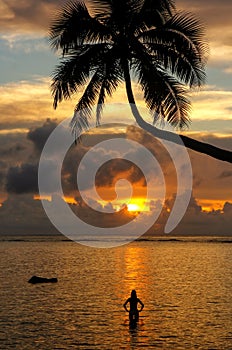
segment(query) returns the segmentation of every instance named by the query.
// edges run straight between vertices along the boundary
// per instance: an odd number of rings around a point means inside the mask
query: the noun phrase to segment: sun
[[[140,206],[134,203],[131,203],[127,205],[128,212],[129,211],[133,211],[137,212],[141,210]]]

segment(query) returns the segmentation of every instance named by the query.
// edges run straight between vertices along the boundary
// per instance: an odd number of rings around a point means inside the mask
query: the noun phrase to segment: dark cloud
[[[8,171],[6,169],[6,190],[9,192],[19,193],[38,192],[37,179],[38,163],[41,152],[48,138],[58,124],[56,120],[47,119],[43,125],[30,130],[27,135],[27,140],[33,143],[34,149],[30,148],[30,152],[27,152],[27,157],[21,160],[21,166],[12,166],[21,159],[16,154],[24,151],[23,143],[4,146],[4,141],[0,150],[0,155],[7,157],[11,156],[15,159],[10,164]],[[85,153],[94,145],[99,142],[117,137],[125,137],[125,134],[114,132],[109,134],[106,130],[106,133],[101,133],[97,135],[92,133],[90,134],[87,133],[83,138],[83,143],[73,145],[67,153],[63,163],[62,172],[62,184],[65,195],[72,195],[77,191],[76,176],[79,163]],[[116,161],[111,172],[111,178],[115,177],[117,172],[128,170],[132,166],[124,165],[123,162]],[[102,153],[98,151],[91,161],[96,162],[102,162]],[[135,181],[140,175],[135,175],[139,172],[137,170],[130,174],[129,174],[131,181]],[[107,185],[109,182],[109,178],[103,178],[102,181],[98,175],[99,183]],[[60,130],[60,137],[61,143],[67,132],[67,130]],[[59,146],[62,147],[62,144],[57,146],[56,152],[59,152]],[[86,187],[88,188],[89,184],[86,180]]]
[[[23,161],[23,159],[27,159],[24,157],[28,157],[29,152],[31,152],[31,144],[26,139],[26,132],[24,133],[20,133],[16,132],[5,133],[7,134],[2,133],[0,137],[0,159],[6,161],[10,164],[12,158],[12,161]]]
[[[33,142],[36,151],[41,152],[46,142],[52,131],[56,128],[57,124],[57,121],[53,120],[52,120],[48,118],[44,124],[40,127],[35,128],[29,131],[27,137],[27,138]]]
[[[16,193],[20,194],[25,193],[38,193],[38,163],[41,152],[48,138],[51,133],[55,128],[57,126],[57,122],[48,118],[43,125],[39,127],[33,129],[28,132],[27,136],[27,140],[31,141],[35,149],[31,148],[29,153],[27,153],[27,158],[18,166],[10,166],[6,174],[6,185],[5,187],[8,193]],[[6,150],[8,154],[13,154],[16,156],[17,152],[23,151],[23,147],[21,144],[17,144]],[[4,147],[2,151],[3,153]]]
[[[0,170],[7,175],[6,180],[8,191],[19,193],[33,191],[37,189],[35,172],[41,151],[48,137],[57,125],[56,121],[48,119],[43,125],[28,132],[27,139],[27,144],[24,145],[25,137],[19,142],[14,144],[15,139],[12,139],[12,143],[6,144],[7,138],[0,144],[0,152],[3,162]],[[229,164],[220,162],[194,152],[190,152],[193,170],[194,195],[198,198],[212,198],[212,188],[216,199],[228,199],[228,188],[230,181],[231,168]],[[146,186],[143,174],[134,164],[123,159],[112,156],[113,160],[105,162],[105,153],[100,149],[96,149],[90,160],[93,164],[105,164],[98,169],[95,186],[100,187],[114,187],[116,181],[121,178],[125,178],[133,184],[138,183],[142,186]],[[62,174],[62,184],[65,195],[72,195],[78,192],[76,175],[79,163],[85,153],[96,143],[109,139],[122,136],[122,132],[112,134],[106,131],[106,135],[102,131],[98,136],[96,130],[96,134],[87,134],[84,138],[82,143],[77,145],[73,145],[67,153],[63,163]],[[176,175],[175,168],[168,153],[158,140],[136,127],[129,127],[123,137],[139,142],[152,152],[160,165],[164,174],[168,191],[167,196],[170,196],[176,183]],[[232,148],[232,140],[228,137],[220,138],[213,135],[201,136],[201,140],[223,147]],[[90,188],[91,184],[87,176],[85,180],[86,189]],[[29,151],[28,143],[33,143],[34,149]],[[136,150],[133,155],[135,161],[139,154]],[[22,165],[16,167],[13,165],[19,160]],[[151,165],[147,164],[147,172]],[[7,171],[7,161],[8,163],[9,171]],[[201,135],[193,135],[197,138]],[[223,176],[223,182],[219,180]],[[6,154],[5,159],[2,154]],[[12,156],[12,161],[8,161]]]
[[[4,12],[0,17],[1,19],[0,26],[7,29],[11,30],[15,30],[20,26],[23,31],[32,29],[37,30],[42,30],[46,33],[49,24],[54,13],[59,7],[67,2],[63,0],[30,0],[20,1],[4,0],[5,7]]]
[[[232,4],[231,0],[222,0],[220,3],[216,0],[207,1],[195,0],[177,0],[176,2],[177,8],[181,8],[190,11],[199,15],[204,22],[209,26],[217,27],[224,25],[231,25]]]
[[[117,134],[117,128],[110,133],[107,128],[103,128],[102,127],[99,134],[99,127],[95,131],[93,130],[89,133],[84,134],[81,140],[81,143],[72,146],[69,150],[66,155],[63,163],[62,174],[62,182],[65,194],[69,194],[76,190],[77,190],[77,173],[79,164],[83,156],[94,146],[100,142],[116,138],[126,138],[126,134],[119,131]],[[110,186],[114,182],[114,178],[117,174],[113,170],[110,172],[108,171],[110,167],[107,161],[105,165],[98,170],[96,179],[96,183],[95,183],[97,187],[106,186]],[[104,155],[101,149],[93,154],[90,162],[101,164],[104,162]],[[111,166],[114,168],[118,166],[118,170],[117,175],[121,170],[121,168],[125,168],[125,163],[123,166],[120,159],[110,161]],[[86,189],[91,186],[87,178],[86,177],[85,186]],[[119,164],[115,165],[115,162]],[[127,166],[128,169],[131,168]],[[101,131],[103,129],[104,132]]]
[[[232,206],[232,203],[228,202],[225,203],[222,211],[218,210],[213,210],[209,212],[203,211],[202,207],[196,203],[198,202],[193,196],[190,201],[187,209],[185,214],[183,218],[176,228],[171,232],[171,235],[194,236],[208,236],[212,235],[221,236],[230,236],[231,234]],[[175,194],[173,197],[165,201],[164,208],[157,222],[152,229],[155,229],[156,234],[164,234],[164,228],[169,216],[172,209],[175,198]]]
[[[17,155],[17,154],[26,150],[26,146],[18,143],[14,144],[16,145],[13,145],[10,147],[1,148],[0,153],[3,158],[6,157],[6,158],[10,157],[14,156],[13,157]]]
[[[143,145],[145,145],[148,150],[153,154],[159,163],[163,166],[167,165],[171,162],[171,158],[169,154],[158,138],[156,138],[152,135],[143,130],[142,129],[135,126],[129,126],[127,129],[127,137],[132,140],[138,142]]]
[[[6,190],[11,193],[11,192],[20,194],[23,193],[38,193],[38,165],[36,164],[22,164],[21,166],[13,167],[9,168],[6,178]]]
[[[26,138],[26,134],[22,134],[15,132],[17,133],[2,134],[0,138],[0,171],[1,175],[0,188],[1,195],[6,196],[6,187],[5,187],[7,179],[7,174],[10,168],[15,166],[15,164],[19,164],[27,162],[28,158],[31,153],[31,144]]]
[[[34,201],[31,195],[19,194],[10,194],[9,198],[5,201],[0,209],[0,222],[1,220],[0,234],[44,234],[57,233],[56,229],[52,226],[43,209],[40,201]],[[211,235],[224,236],[229,236],[231,231],[232,209],[232,203],[226,202],[222,211],[204,212],[193,197],[190,202],[184,217],[177,227],[169,234],[173,236],[183,235],[190,236],[207,236]],[[107,204],[106,213],[100,213],[96,211],[100,206],[100,203],[95,203],[96,210],[90,208],[86,205],[73,205],[71,208],[75,214],[90,224],[100,227],[117,227],[126,223],[134,219],[133,213],[128,215],[126,208],[119,212],[111,214],[107,213],[107,208],[110,209],[110,204]],[[171,198],[166,200],[162,213],[159,219],[148,232],[154,236],[164,234],[164,228],[173,205],[175,195]],[[90,200],[89,204],[93,204]]]
[[[7,169],[7,163],[4,161],[0,160],[0,168],[1,172],[3,169]]]
[[[0,235],[29,235],[33,234],[38,235],[55,234],[59,233],[54,227],[49,220],[44,211],[41,201],[37,200],[33,200],[32,194],[10,194],[8,198],[2,205],[0,208],[0,220],[1,224],[0,229]]]
[[[232,216],[232,203],[227,202],[224,204],[223,211],[225,214],[230,213]]]
[[[51,22],[58,9],[68,2],[64,0],[30,0],[20,1],[4,0],[5,6],[4,13],[0,18],[0,26],[4,31],[8,29],[13,31],[25,30],[29,31],[33,30],[36,31],[40,30],[47,34],[49,25]],[[176,3],[177,9],[181,9],[192,12],[199,16],[206,24],[213,37],[213,33],[215,30],[215,40],[221,41],[221,37],[226,35],[225,30],[222,36],[217,34],[216,33],[217,29],[222,27],[222,26],[226,28],[231,26],[231,22],[232,4],[230,0],[223,0],[219,2],[215,0],[211,1],[191,0],[177,0]],[[228,33],[228,41],[231,45],[232,40],[231,36]]]
[[[174,234],[221,234],[227,234],[231,225],[231,204],[228,196],[228,188],[231,188],[231,169],[229,164],[220,162],[194,152],[190,152],[193,167],[194,181],[194,196],[191,200],[184,219],[174,232]],[[9,166],[5,159],[0,161],[0,182],[6,183],[6,188],[10,194],[19,194],[21,199],[23,193],[30,193],[31,196],[38,192],[37,178],[39,154],[48,137],[57,125],[55,121],[47,120],[43,125],[29,132],[27,140],[24,134],[26,142],[34,145],[34,151],[31,146],[29,157],[27,148],[27,158],[17,166]],[[83,203],[78,192],[76,175],[79,162],[85,153],[97,142],[105,140],[105,135],[85,135],[85,143],[72,146],[67,154],[63,163],[62,178],[63,190],[66,195],[76,196],[81,204],[75,207],[74,211],[85,217],[91,218],[92,215],[94,224],[100,220],[102,226],[106,221],[110,228],[111,220],[116,225],[111,216],[106,218],[103,214],[99,220],[99,216],[88,209]],[[130,127],[124,136],[140,142],[155,155],[163,170],[167,184],[171,187],[166,194],[165,208],[159,222],[151,231],[154,233],[154,229],[161,233],[173,204],[174,198],[170,195],[176,187],[175,168],[170,163],[170,157],[164,149],[156,139],[138,128]],[[96,180],[96,187],[113,186],[120,177],[125,178],[133,184],[145,185],[142,172],[130,162],[117,157],[99,168]],[[222,211],[213,211],[209,213],[204,212],[198,202],[199,198],[206,199],[213,195],[228,201]],[[96,149],[90,160],[95,164],[104,164],[105,154],[113,151]],[[225,141],[228,145],[232,142],[227,138],[223,139],[209,135],[203,139],[223,146]],[[23,153],[23,141],[19,143],[20,147],[12,143],[10,148],[14,149],[14,165],[18,154]],[[17,208],[8,202],[7,206],[0,208],[0,213],[10,213]],[[31,207],[27,217],[29,221],[34,202],[27,199],[25,206],[27,208]],[[128,150],[128,153],[133,153],[134,158],[139,157],[137,150]],[[125,212],[118,220],[125,223]],[[87,190],[89,185],[88,175],[85,180]],[[96,210],[101,204],[95,203]],[[2,141],[0,149],[5,146]],[[27,220],[22,216],[21,221]],[[91,197],[88,202],[91,204]],[[110,137],[110,133],[105,133]],[[150,164],[147,165],[149,171]],[[17,199],[16,195],[12,198]],[[110,209],[110,203],[107,207]]]
[[[113,159],[113,160],[106,162],[98,171],[96,177],[96,186],[98,187],[109,186],[109,187],[114,186],[115,183],[118,179],[123,178],[127,179],[128,181],[132,183],[136,183],[142,180],[145,184],[144,176],[141,170],[131,162],[123,159]]]
[[[5,174],[1,171],[0,172],[0,187],[1,187],[3,183],[5,178]]]
[[[91,147],[95,145],[100,142],[102,142],[106,140],[117,138],[126,138],[126,136],[125,132],[123,132],[117,131],[118,126],[120,129],[121,125],[116,124],[112,130],[112,125],[109,125],[110,131],[107,130],[107,124],[104,124],[104,126],[93,129],[91,129],[91,133],[88,133],[84,134],[81,140],[81,144],[85,147]],[[101,130],[103,130],[102,134]]]
[[[3,194],[5,190],[5,189],[6,174],[8,170],[8,166],[6,162],[0,160],[0,193]]]
[[[0,220],[1,224],[0,229],[0,235],[8,234],[17,235],[38,235],[55,234],[59,233],[51,223],[43,209],[41,201],[37,200],[33,200],[32,196],[28,194],[10,194],[8,198],[0,208]],[[98,227],[118,227],[119,225],[123,225],[130,221],[133,217],[133,215],[128,215],[126,208],[116,213],[100,213],[86,206],[70,205],[71,208],[75,214],[79,216],[82,220]],[[95,203],[96,209],[100,207],[99,203]],[[110,204],[108,204],[106,210],[110,208]]]
[[[67,153],[63,162],[62,171],[62,183],[64,194],[68,196],[69,195],[76,196],[78,191],[77,186],[77,174],[78,168],[80,161],[88,149],[80,143],[81,144],[73,145]]]
[[[26,138],[26,134],[20,135],[20,141],[14,142],[19,139],[19,134],[7,136],[3,138],[9,138],[6,143],[2,142],[0,149],[0,155],[8,164],[8,170],[5,166],[5,188],[8,193],[38,193],[38,162],[40,154],[45,143],[50,134],[58,124],[54,120],[47,119],[45,123],[40,127],[35,128],[29,131]],[[14,166],[17,161],[21,163],[19,166]],[[32,141],[34,149],[30,146]]]

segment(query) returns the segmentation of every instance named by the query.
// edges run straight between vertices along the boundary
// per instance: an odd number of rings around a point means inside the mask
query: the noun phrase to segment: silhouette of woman
[[[129,311],[129,318],[130,322],[137,322],[139,318],[139,313],[143,310],[144,306],[143,302],[138,298],[135,290],[132,290],[131,293],[131,297],[129,297],[123,305],[123,306],[128,313]],[[128,302],[130,305],[130,309],[128,310],[127,306]],[[138,304],[142,305],[141,306],[141,307],[138,311]]]

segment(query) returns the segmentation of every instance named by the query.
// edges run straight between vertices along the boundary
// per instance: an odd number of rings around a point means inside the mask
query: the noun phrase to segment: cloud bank
[[[12,135],[12,148],[11,159],[8,152],[7,157],[0,162],[0,184],[3,191],[8,192],[8,198],[4,197],[0,209],[1,227],[0,234],[28,234],[56,232],[46,217],[40,202],[33,200],[33,196],[38,193],[37,182],[37,172],[40,153],[48,137],[57,124],[55,120],[48,119],[40,126],[29,131],[18,145],[13,147],[14,139]],[[85,153],[96,143],[108,137],[125,137],[140,142],[155,155],[162,168],[165,177],[167,188],[166,199],[163,210],[158,221],[148,232],[154,235],[163,234],[165,224],[172,208],[175,196],[176,182],[175,169],[171,163],[169,155],[163,151],[161,146],[152,136],[133,126],[124,129],[124,134],[121,128],[110,131],[99,129],[99,136],[96,131],[85,136],[82,144],[72,147],[63,164],[62,178],[63,189],[67,198],[74,198],[77,204],[71,206],[73,211],[85,220],[89,220],[95,225],[117,226],[118,222],[123,224],[132,218],[125,211],[113,214],[100,214],[96,212],[103,204],[98,202],[93,198],[89,198],[85,204],[79,193],[76,183],[76,175],[78,164]],[[232,174],[230,165],[222,163],[205,156],[190,152],[193,169],[193,195],[186,213],[182,221],[172,233],[174,235],[230,235],[232,212],[232,193],[230,193]],[[143,175],[132,163],[128,163],[123,160],[117,159],[107,163],[100,169],[96,180],[96,185],[102,195],[106,211],[112,209],[110,202],[113,198],[115,182],[120,177],[126,178],[134,185],[134,195],[143,197],[146,186]],[[98,163],[104,155],[98,151],[92,161]],[[223,143],[223,138],[216,139],[208,135],[204,141],[208,141],[207,137],[211,137],[211,141]],[[149,206],[158,205],[154,200],[150,199]],[[86,190],[88,191],[90,187],[86,178]],[[4,154],[4,145],[1,145],[0,150]],[[19,164],[14,166],[17,157]],[[89,209],[88,205],[92,205],[94,209]],[[21,162],[19,157],[21,153]],[[149,215],[148,211],[145,215]]]

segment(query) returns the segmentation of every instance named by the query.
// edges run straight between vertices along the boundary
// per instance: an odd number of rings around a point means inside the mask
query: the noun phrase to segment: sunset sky
[[[38,200],[33,199],[37,194],[37,170],[39,157],[45,140],[60,121],[72,115],[77,98],[63,102],[54,112],[50,90],[50,76],[57,62],[57,56],[51,51],[46,37],[51,19],[60,5],[66,2],[59,0],[0,0],[0,153],[0,234],[29,233],[38,233],[51,232],[52,228],[45,216]],[[198,15],[206,25],[210,51],[210,55],[207,67],[207,85],[200,91],[191,92],[192,107],[192,122],[189,130],[184,132],[195,138],[232,151],[232,25],[231,20],[232,2],[228,0],[216,1],[176,0],[177,8],[193,12]],[[232,218],[232,165],[189,151],[193,172],[193,193],[186,215],[173,234],[217,234],[230,235]],[[152,143],[150,136],[134,128],[134,121],[130,113],[123,112],[116,121],[123,122],[132,127],[119,127],[91,131],[81,145],[71,151],[64,164],[64,192],[70,200],[80,201],[72,188],[75,167],[73,160],[77,164],[84,152],[99,140],[106,139],[105,135],[143,141],[144,145],[156,153],[158,145]],[[144,178],[138,170],[129,164],[115,161],[114,166],[109,164],[107,170],[99,171],[97,187],[104,200],[108,203],[113,199],[112,188],[119,175],[125,175],[134,185],[134,198],[131,204],[140,206],[145,192]],[[160,157],[166,177],[167,192],[163,210],[154,232],[159,235],[171,209],[176,188],[174,172],[163,153]],[[123,85],[117,92],[111,102],[126,102]],[[137,103],[143,107],[142,96],[137,85],[133,83]],[[145,210],[149,211],[153,203],[151,197]],[[127,219],[118,216],[116,221],[120,222]],[[103,204],[96,201],[96,209]],[[129,216],[133,214],[122,213],[122,216]],[[107,112],[105,116],[103,121],[107,122]],[[91,212],[94,219],[96,214]],[[130,209],[137,209],[131,205]]]

